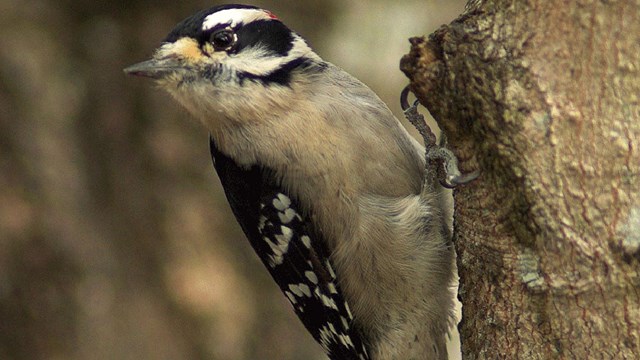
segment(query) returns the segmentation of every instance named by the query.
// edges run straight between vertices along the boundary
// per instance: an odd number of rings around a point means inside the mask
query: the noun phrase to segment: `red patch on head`
[[[268,17],[272,19],[276,19],[277,21],[278,17],[276,15],[271,12],[267,10],[264,10],[265,14],[266,13]]]

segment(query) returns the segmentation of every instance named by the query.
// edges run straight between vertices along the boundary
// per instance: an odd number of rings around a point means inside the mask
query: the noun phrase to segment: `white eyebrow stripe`
[[[202,28],[203,32],[221,24],[227,24],[232,27],[234,27],[239,23],[248,23],[257,20],[266,19],[266,20],[274,18],[262,9],[226,9],[214,13],[206,17],[203,22]]]
[[[231,56],[226,59],[226,64],[236,70],[247,72],[253,75],[260,76],[265,76],[280,68],[289,62],[299,58],[304,57],[320,61],[321,59],[311,50],[303,39],[295,33],[293,36],[293,44],[292,48],[286,56],[276,56],[270,53],[262,47],[254,47],[243,50],[242,56]]]

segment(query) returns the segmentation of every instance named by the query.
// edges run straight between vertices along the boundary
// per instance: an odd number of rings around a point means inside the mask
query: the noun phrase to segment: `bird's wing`
[[[210,146],[213,162],[232,210],[252,246],[278,285],[292,305],[299,318],[312,335],[323,347],[332,360],[360,360],[369,359],[361,334],[354,326],[351,312],[337,281],[335,272],[330,259],[327,244],[309,222],[296,200],[280,187],[271,171],[257,166],[246,169],[239,166],[230,158],[218,150],[214,142],[210,139]]]

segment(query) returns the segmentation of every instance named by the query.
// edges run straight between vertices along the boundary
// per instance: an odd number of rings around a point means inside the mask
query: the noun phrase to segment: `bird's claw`
[[[407,85],[402,91],[401,93],[400,100],[402,110],[406,112],[409,108],[410,106],[408,102],[408,96],[411,91],[409,85]],[[413,106],[417,107],[417,104],[420,102],[416,99],[414,102]]]
[[[401,106],[407,119],[418,131],[424,140],[426,153],[425,156],[427,164],[439,164],[436,166],[442,166],[441,171],[437,171],[438,176],[438,180],[441,186],[451,189],[457,186],[466,184],[474,180],[478,177],[480,172],[477,170],[463,175],[458,168],[458,161],[455,155],[450,150],[443,146],[436,145],[436,137],[427,124],[422,115],[418,113],[417,108],[419,101],[417,100],[410,106],[408,100],[408,95],[410,91],[409,85],[402,90],[400,100]],[[428,174],[433,172],[427,172]]]
[[[409,105],[408,100],[408,95],[410,91],[409,86],[407,86],[402,90],[400,100],[402,109],[403,109],[405,117],[418,131],[424,140],[425,146],[428,152],[431,147],[435,146],[436,141],[436,137],[435,135],[428,126],[423,116],[417,110],[419,103],[420,102],[416,99],[412,105]]]
[[[460,185],[464,185],[474,180],[479,176],[480,172],[477,170],[463,175],[453,176],[448,175],[449,179],[440,179],[440,183],[444,188],[452,189]]]

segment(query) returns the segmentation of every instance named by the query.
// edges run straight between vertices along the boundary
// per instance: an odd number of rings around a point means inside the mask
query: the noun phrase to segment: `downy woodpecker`
[[[210,132],[210,147],[215,167],[232,210],[249,241],[309,332],[322,346],[331,359],[373,359],[377,360],[446,359],[445,335],[452,322],[454,267],[454,255],[445,207],[446,193],[425,161],[425,149],[408,134],[388,108],[366,85],[317,55],[298,34],[291,30],[269,11],[246,5],[221,5],[199,12],[176,25],[151,59],[124,69],[129,74],[152,78],[190,112]],[[426,153],[438,158],[442,148],[434,147]]]

